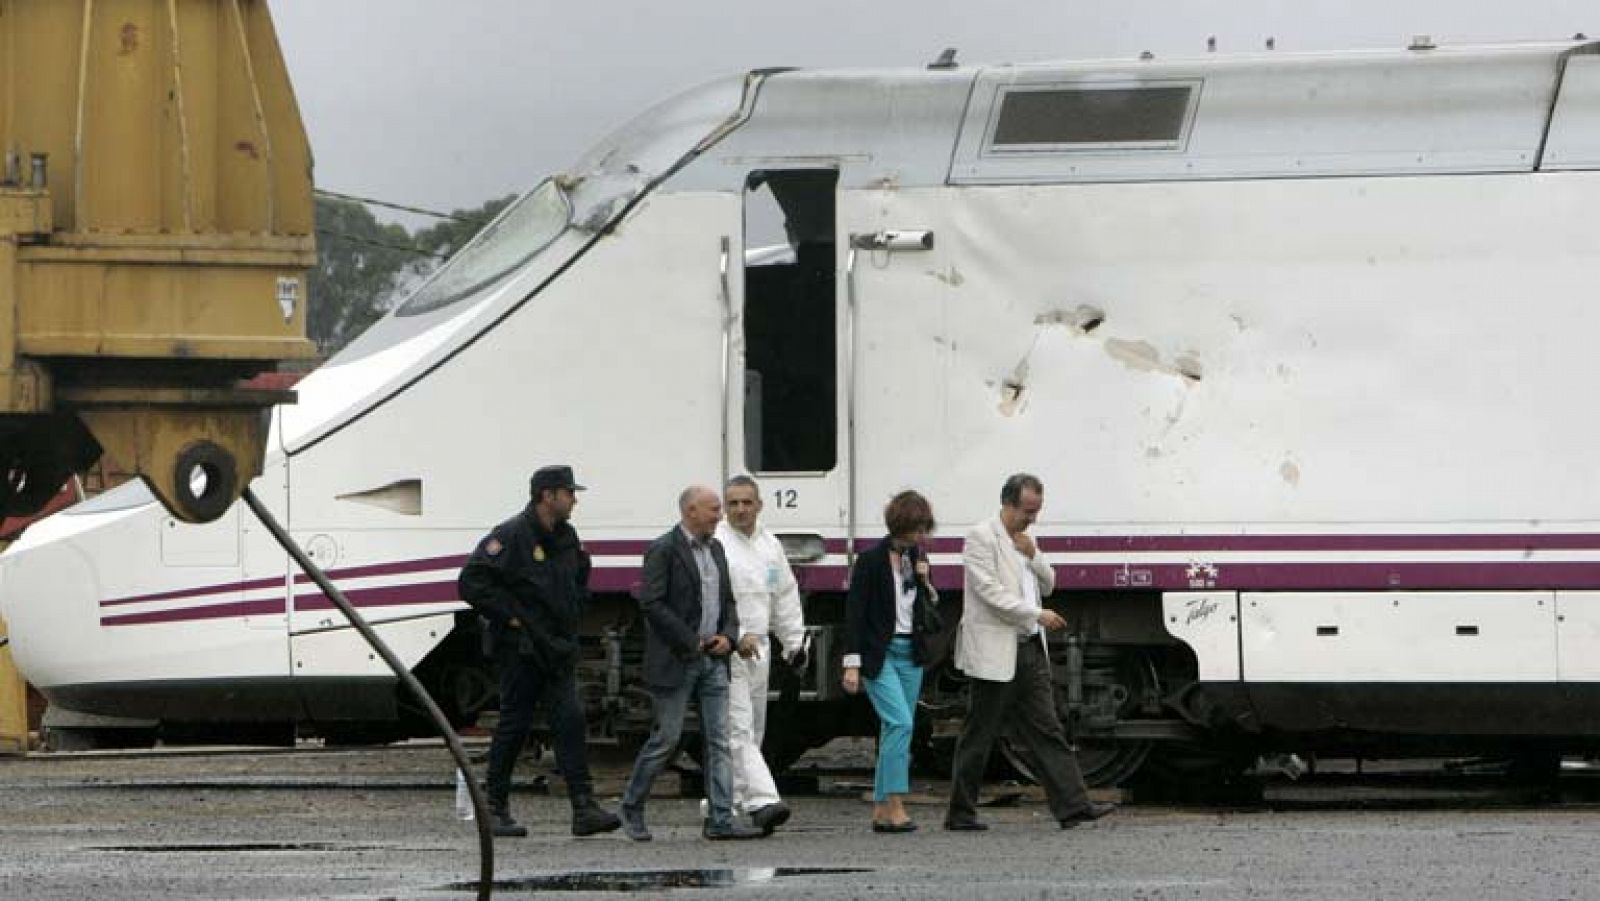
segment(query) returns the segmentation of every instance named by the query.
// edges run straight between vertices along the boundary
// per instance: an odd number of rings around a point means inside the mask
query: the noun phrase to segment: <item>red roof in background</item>
[[[0,519],[0,542],[14,541],[29,524],[79,501],[76,486],[70,480],[62,488],[38,513],[25,517],[13,517]]]
[[[239,383],[240,388],[252,390],[289,390],[308,374],[304,372],[267,372],[261,373],[250,379]]]

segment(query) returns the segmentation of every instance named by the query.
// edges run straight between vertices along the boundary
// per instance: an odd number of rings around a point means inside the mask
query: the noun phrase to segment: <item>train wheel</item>
[[[474,724],[480,713],[494,703],[499,690],[493,673],[483,666],[476,664],[446,664],[440,668],[437,684],[428,686],[432,695],[454,727],[459,728]]]
[[[1255,805],[1263,802],[1263,786],[1261,779],[1252,772],[1257,756],[1254,749],[1219,742],[1215,744],[1177,742],[1162,744],[1156,748],[1129,786],[1135,798],[1142,803],[1173,803]]]
[[[776,777],[789,769],[810,749],[824,744],[833,737],[828,731],[818,728],[820,724],[800,702],[780,702],[769,703],[761,751],[771,773]]]
[[[813,719],[806,707],[797,704],[792,707],[779,702],[770,704],[761,751],[771,773],[776,778],[792,766],[810,749],[824,743],[833,737],[812,729]],[[697,766],[704,767],[704,740],[697,729],[693,734],[686,731],[680,742],[680,748]]]
[[[1120,785],[1134,776],[1145,763],[1152,750],[1150,741],[1124,742],[1104,740],[1087,740],[1079,742],[1076,756],[1086,784],[1091,787],[1106,787]],[[999,745],[1000,753],[1020,778],[1038,784],[1037,765],[1030,750],[1013,736],[1002,736]]]
[[[1147,652],[1136,648],[1091,647],[1083,653],[1082,706],[1075,728],[1077,757],[1085,781],[1090,787],[1116,786],[1128,780],[1144,765],[1153,748],[1151,741],[1114,740],[1109,733],[1118,721],[1135,718],[1159,695],[1159,681],[1153,659]],[[1014,735],[1006,734],[999,740],[1000,753],[1020,777],[1037,783],[1037,765],[1031,753]],[[1058,646],[1050,650],[1056,689],[1055,698],[1058,717],[1065,726],[1072,723],[1067,684],[1072,675],[1067,671],[1067,653]]]

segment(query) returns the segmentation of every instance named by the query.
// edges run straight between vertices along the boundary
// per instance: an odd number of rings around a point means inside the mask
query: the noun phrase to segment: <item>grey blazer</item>
[[[686,667],[701,656],[698,631],[702,608],[700,572],[682,528],[676,525],[653,542],[644,557],[642,586],[639,601],[646,623],[645,680],[650,687],[672,689],[682,684]],[[711,539],[711,548],[720,581],[720,610],[717,632],[735,646],[740,631],[725,553],[719,541]]]

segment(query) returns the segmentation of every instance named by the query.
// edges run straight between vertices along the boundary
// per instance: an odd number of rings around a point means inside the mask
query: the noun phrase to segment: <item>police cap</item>
[[[542,490],[570,489],[576,491],[585,490],[585,486],[576,483],[572,467],[565,465],[553,465],[540,468],[532,476],[530,482],[530,496],[537,500]]]

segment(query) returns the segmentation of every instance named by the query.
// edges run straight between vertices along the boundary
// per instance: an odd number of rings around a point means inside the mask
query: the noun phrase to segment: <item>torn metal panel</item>
[[[1525,440],[1570,421],[1561,392],[1530,391],[1527,385],[1587,384],[1590,354],[1545,351],[1549,334],[1505,329],[1505,299],[1538,297],[1544,319],[1600,330],[1600,310],[1568,286],[1584,283],[1596,252],[1592,233],[1563,227],[1600,202],[1600,176],[1571,172],[1558,179],[1452,177],[943,188],[849,193],[841,201],[841,219],[852,233],[914,224],[940,235],[932,251],[858,270],[863,332],[862,497],[926,480],[976,486],[1009,465],[1070,486],[1075,521],[1333,522],[1410,520],[1421,505],[1445,518],[1584,516],[1600,506],[1600,486],[1562,462],[1550,473],[1525,468]],[[986,496],[954,499],[956,516],[985,516]],[[944,442],[906,442],[905,435],[942,434]],[[960,272],[960,285],[928,274]],[[872,453],[884,441],[894,444],[894,454]]]

